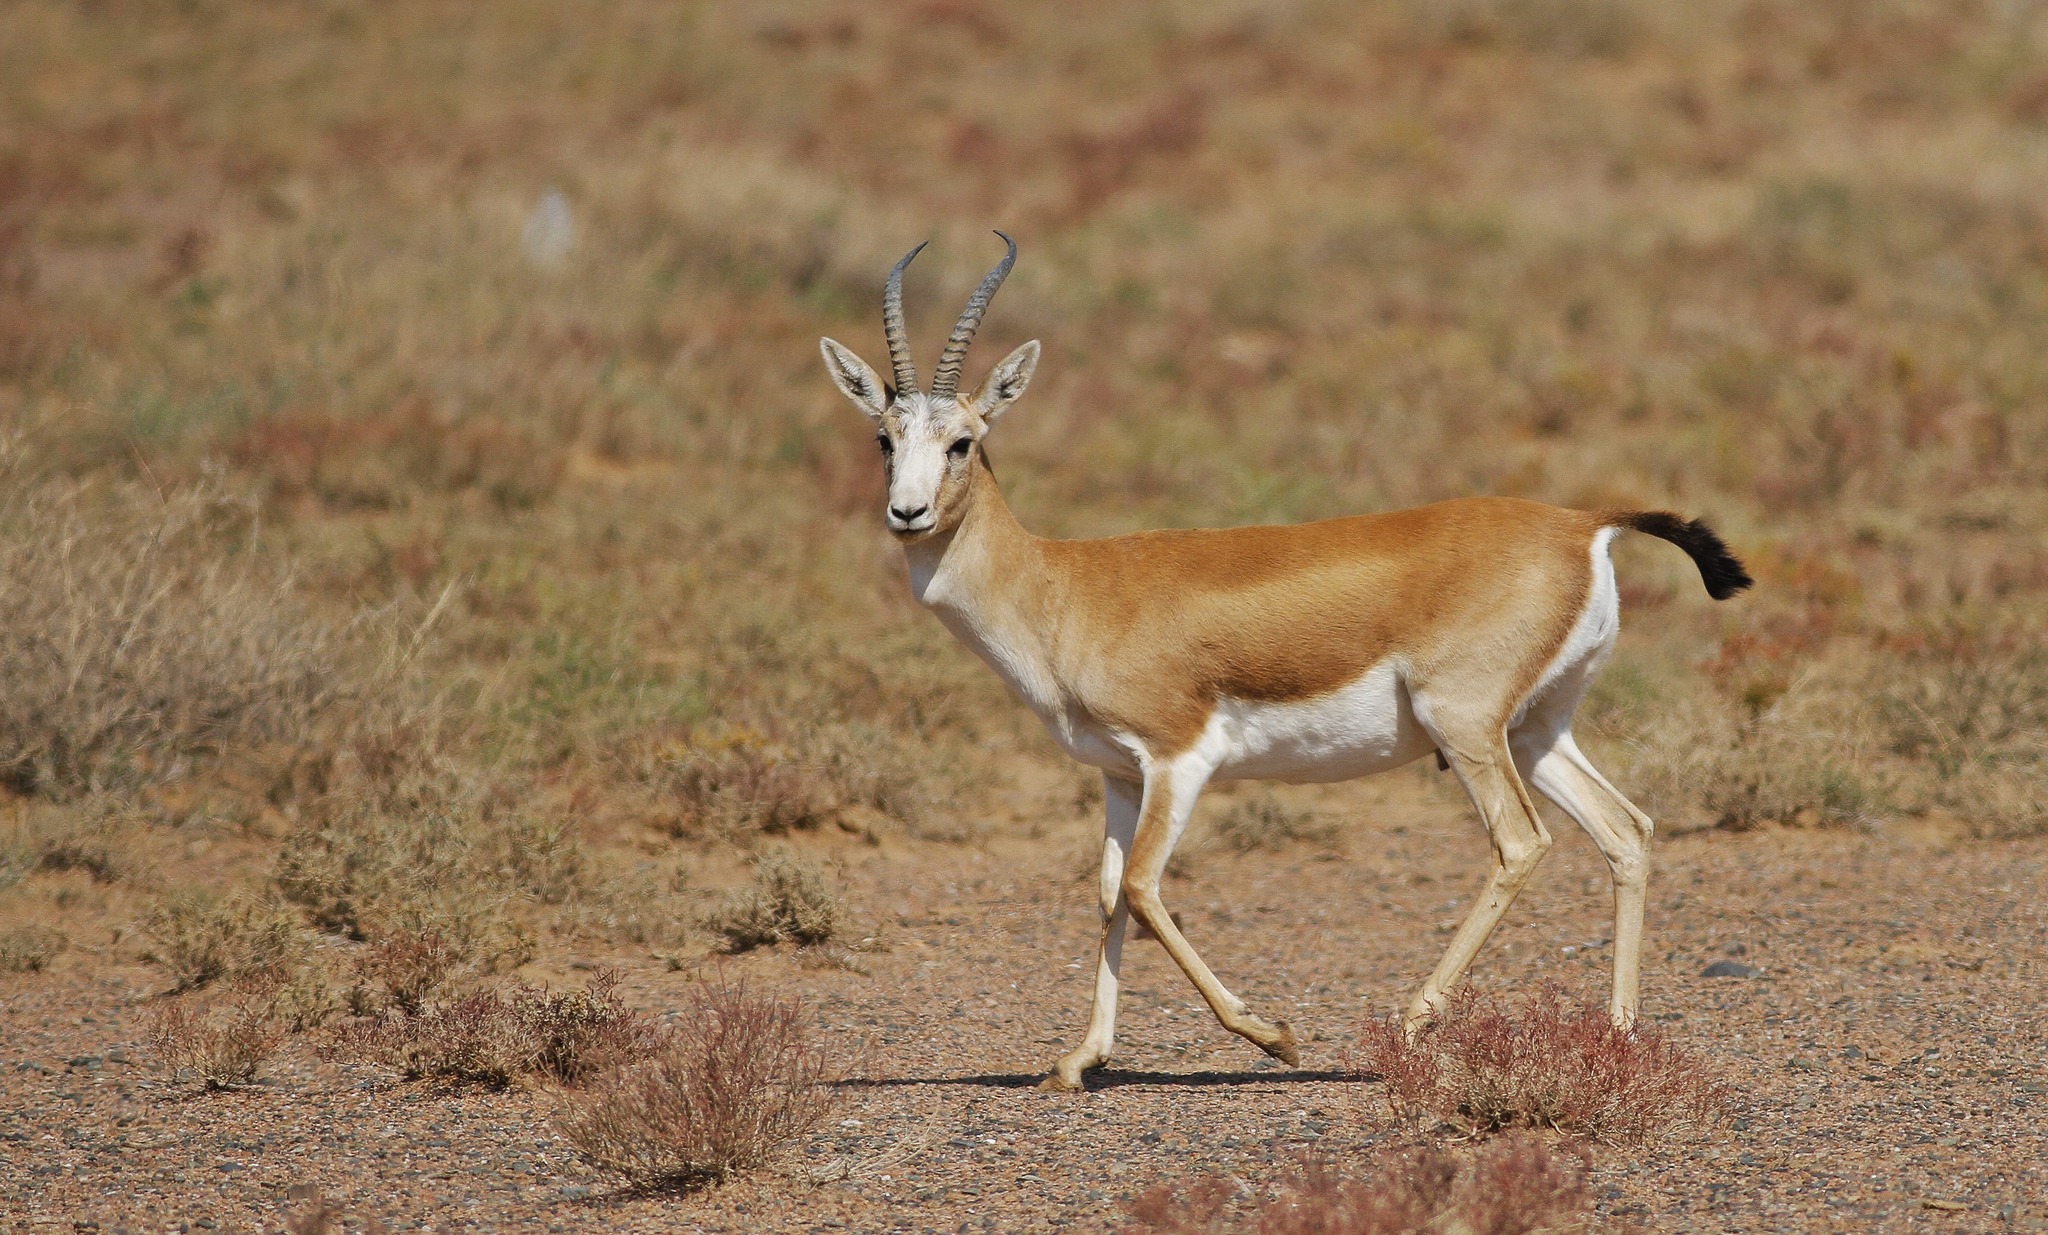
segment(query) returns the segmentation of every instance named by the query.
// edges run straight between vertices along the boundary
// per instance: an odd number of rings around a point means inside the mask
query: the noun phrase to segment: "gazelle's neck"
[[[1053,624],[1042,543],[1020,526],[1004,502],[992,472],[978,459],[965,515],[952,531],[905,547],[913,593],[958,638],[990,666],[1030,706],[1051,724],[1060,696],[1046,639]]]
[[[984,459],[977,457],[963,516],[950,531],[904,546],[913,593],[921,603],[935,610],[953,626],[949,613],[969,618],[1018,605],[1040,577],[1038,541],[1018,523],[1002,497],[995,477]]]

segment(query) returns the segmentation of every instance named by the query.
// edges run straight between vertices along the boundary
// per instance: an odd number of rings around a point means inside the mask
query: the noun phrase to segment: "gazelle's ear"
[[[1039,360],[1041,348],[1036,339],[1020,346],[991,370],[973,394],[971,402],[975,410],[984,420],[992,421],[1023,394]]]
[[[846,347],[830,338],[821,338],[820,347],[829,374],[840,391],[871,418],[879,419],[887,409],[890,395],[872,368]]]

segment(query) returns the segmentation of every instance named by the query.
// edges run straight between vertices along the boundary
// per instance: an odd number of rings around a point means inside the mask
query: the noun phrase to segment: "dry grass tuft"
[[[281,984],[273,978],[251,978],[236,984],[221,998],[183,998],[163,1004],[153,1015],[149,1031],[149,1046],[163,1068],[173,1076],[195,1075],[212,1090],[250,1083],[285,1040],[289,1024],[280,1007]]]
[[[919,803],[901,756],[876,734],[855,727],[816,724],[755,726],[727,723],[715,738],[699,738],[658,760],[650,778],[672,794],[679,810],[674,829],[680,835],[736,839],[811,830],[830,822],[848,807],[865,806],[899,818],[919,815]]]
[[[2032,835],[2048,829],[2048,797],[2040,788],[2048,778],[2048,646],[2040,631],[2013,624],[1994,625],[1972,620],[1949,620],[1894,638],[1884,672],[1872,674],[1868,684],[1885,752],[1907,762],[1918,775],[1903,775],[1915,806],[1943,808],[1972,821],[1981,833],[2000,835]]]
[[[839,805],[839,794],[817,766],[783,745],[750,738],[734,738],[707,749],[692,748],[670,765],[666,777],[680,805],[679,830],[731,837],[751,833],[779,834],[818,827]]]
[[[1262,1197],[1247,1194],[1238,1183],[1212,1176],[1153,1189],[1130,1202],[1131,1231],[1175,1235],[1381,1235],[1529,1235],[1583,1231],[1589,1219],[1588,1162],[1582,1150],[1554,1148],[1526,1132],[1503,1138],[1461,1155],[1436,1146],[1381,1153],[1371,1174],[1351,1178],[1330,1162],[1310,1161]]]
[[[8,887],[35,872],[83,871],[96,883],[112,884],[131,877],[143,865],[132,847],[131,821],[112,798],[98,797],[64,807],[47,805],[19,812],[16,819],[0,829],[0,888]]]
[[[55,928],[31,924],[0,929],[0,973],[31,973],[44,971],[54,959],[68,947],[69,940],[63,932]]]
[[[25,481],[18,460],[0,456],[7,494],[0,502],[0,696],[0,781],[18,792],[66,798],[100,789],[126,789],[180,777],[198,759],[233,743],[302,741],[347,676],[344,632],[306,609],[288,576],[259,551],[254,508],[213,478],[166,495],[62,481]]]
[[[367,1059],[399,1068],[410,1079],[433,1079],[501,1087],[523,1077],[544,1076],[568,1084],[580,1084],[600,1072],[646,1056],[655,1044],[656,1030],[643,1014],[627,1007],[617,993],[618,975],[608,971],[597,974],[585,989],[561,992],[516,985],[508,995],[486,989],[414,1011],[360,1019],[337,1030],[330,1043],[334,1055]]]
[[[1259,793],[1231,806],[1215,824],[1212,834],[1217,844],[1233,852],[1240,853],[1277,849],[1302,842],[1326,845],[1335,840],[1339,830],[1335,822],[1314,811],[1292,809],[1271,793]]]
[[[1815,656],[1811,636],[1797,630],[1739,631],[1725,639],[1720,656],[1706,666],[1707,687],[1695,687],[1649,714],[1595,719],[1600,728],[1629,734],[1630,779],[1653,814],[1680,822],[1698,813],[1712,826],[1741,829],[1771,824],[1871,826],[1892,815],[1948,811],[1985,835],[2033,835],[2048,827],[2048,801],[2037,791],[2048,762],[2048,653],[2033,626],[1954,613],[1943,619],[1877,635],[1856,655]]]
[[[1548,1128],[1602,1143],[1641,1143],[1660,1137],[1694,1135],[1718,1123],[1727,1094],[1698,1061],[1667,1042],[1656,1028],[1642,1022],[1631,1032],[1617,1030],[1605,1010],[1569,1002],[1556,989],[1546,988],[1510,1012],[1484,996],[1468,991],[1454,992],[1449,1009],[1410,1044],[1397,1015],[1367,1022],[1347,1061],[1353,1071],[1380,1079],[1397,1114],[1444,1125],[1465,1136],[1482,1136],[1514,1128]]]
[[[286,842],[273,877],[283,896],[304,907],[315,926],[364,941],[404,935],[434,936],[463,963],[487,970],[507,968],[529,960],[535,943],[515,911],[522,905],[556,902],[568,897],[580,881],[583,853],[567,830],[530,817],[517,807],[515,790],[442,768],[399,770],[387,783],[335,794]]]
[[[838,897],[818,864],[788,849],[774,849],[755,859],[753,881],[749,886],[726,893],[705,915],[706,927],[725,937],[729,951],[736,952],[791,941],[807,947],[830,942],[840,930]]]
[[[761,995],[722,980],[702,987],[701,996],[665,1027],[651,1057],[610,1072],[569,1105],[560,1118],[560,1132],[586,1159],[642,1188],[686,1188],[716,1182],[764,1162],[782,1146],[818,1127],[837,1108],[838,1096],[829,1085],[835,1070],[831,1060],[810,1038],[802,1004]]]
[[[352,1009],[359,1015],[371,1015],[379,1009],[368,988],[382,990],[382,1005],[409,1017],[419,1014],[431,998],[443,992],[461,964],[461,958],[442,936],[432,931],[401,931],[374,942],[354,963],[357,986],[351,993]]]
[[[304,963],[306,947],[293,914],[272,902],[248,896],[221,896],[204,891],[174,893],[162,899],[140,924],[153,945],[148,957],[167,969],[182,991],[204,986],[220,979],[281,979]]]

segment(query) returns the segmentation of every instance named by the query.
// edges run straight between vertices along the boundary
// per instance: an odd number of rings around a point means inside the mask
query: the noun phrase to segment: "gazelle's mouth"
[[[908,539],[933,531],[936,525],[936,518],[926,517],[915,522],[901,523],[893,519],[888,520],[889,530],[900,539]]]

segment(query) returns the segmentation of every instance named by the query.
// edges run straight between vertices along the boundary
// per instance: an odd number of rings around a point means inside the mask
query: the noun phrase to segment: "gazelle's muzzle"
[[[896,450],[888,494],[886,518],[890,531],[902,537],[929,531],[936,525],[940,497],[946,471],[944,451],[932,442],[907,442]]]

